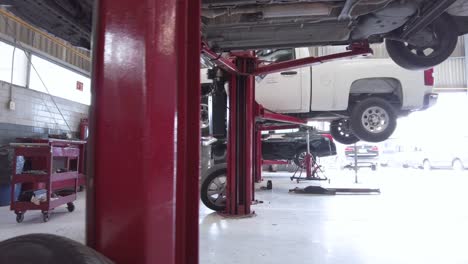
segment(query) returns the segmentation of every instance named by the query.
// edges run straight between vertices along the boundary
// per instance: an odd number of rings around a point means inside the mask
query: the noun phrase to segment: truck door
[[[302,69],[294,69],[281,72],[256,77],[256,101],[261,104],[266,108],[273,111],[285,113],[289,113],[308,112],[310,99],[310,95],[304,94],[302,85],[303,79]],[[257,53],[259,59],[268,63],[272,63],[286,61],[294,59],[299,55],[294,52],[301,49],[277,49],[275,50],[263,50]]]

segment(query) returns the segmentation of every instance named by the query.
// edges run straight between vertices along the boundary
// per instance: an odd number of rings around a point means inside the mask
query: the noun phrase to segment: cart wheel
[[[71,202],[69,203],[67,203],[67,208],[69,212],[73,212],[75,209],[75,207],[73,203]]]
[[[50,217],[49,212],[43,212],[43,222],[48,222],[49,220],[49,215]]]
[[[24,213],[17,213],[16,216],[16,222],[19,223],[23,222],[24,218]]]
[[[267,182],[267,187],[266,185],[267,190],[272,190],[273,187],[272,182],[273,181],[269,180]]]

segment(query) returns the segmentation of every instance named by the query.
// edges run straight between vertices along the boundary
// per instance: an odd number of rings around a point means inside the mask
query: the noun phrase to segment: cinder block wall
[[[15,110],[9,110],[10,92],[10,83],[0,82],[0,145],[4,145],[14,141],[18,137],[47,137],[48,134],[58,134],[71,132],[72,136],[78,136],[80,119],[88,117],[89,106],[64,99],[56,97],[54,99],[61,111],[70,127],[70,129],[66,126],[65,122],[48,94],[43,93],[17,86],[12,86],[12,98],[16,105]]]

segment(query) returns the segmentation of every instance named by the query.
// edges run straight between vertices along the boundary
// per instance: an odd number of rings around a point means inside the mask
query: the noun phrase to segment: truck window
[[[263,61],[272,63],[273,62],[281,62],[290,60],[294,59],[294,49],[275,49],[273,50],[262,50],[257,52],[258,58]]]

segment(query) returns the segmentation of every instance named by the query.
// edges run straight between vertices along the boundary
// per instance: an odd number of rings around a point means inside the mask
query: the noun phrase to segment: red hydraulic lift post
[[[200,0],[99,0],[94,17],[99,21],[95,27],[94,52],[94,63],[90,133],[90,161],[87,204],[87,244],[107,256],[116,263],[163,264],[198,263],[198,212],[199,108],[200,8]]]
[[[229,115],[227,173],[226,209],[225,214],[234,216],[251,215],[250,208],[254,193],[253,178],[257,181],[261,180],[261,136],[258,130],[254,131],[255,120],[266,120],[299,125],[306,125],[306,121],[302,119],[269,111],[255,103],[255,81],[254,76],[272,73],[290,69],[320,64],[339,59],[371,55],[372,51],[367,42],[352,43],[346,52],[319,57],[312,57],[265,65],[261,65],[253,52],[243,52],[231,53],[231,58],[226,58],[210,50],[206,44],[202,44],[202,54],[207,57],[216,65],[232,76],[229,83]],[[308,154],[309,166],[311,156]]]
[[[229,86],[229,118],[228,141],[228,159],[227,195],[226,214],[234,216],[246,216],[252,213],[250,209],[253,197],[253,157],[254,123],[255,81],[254,76],[250,75],[231,74],[231,80]],[[236,67],[241,72],[246,72],[254,70],[256,63],[254,52],[236,53],[235,58]]]

